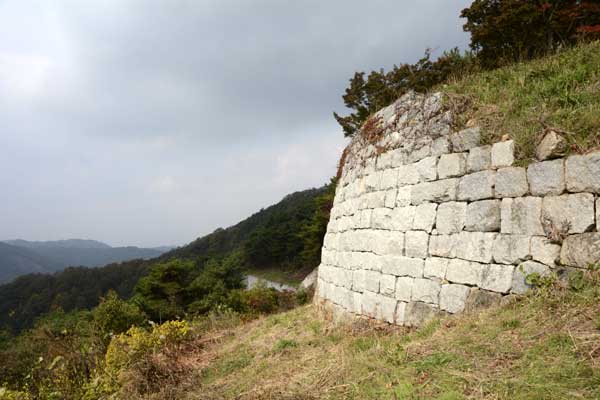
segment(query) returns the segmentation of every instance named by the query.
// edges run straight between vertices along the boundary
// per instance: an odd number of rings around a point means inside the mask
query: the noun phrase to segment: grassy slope
[[[317,317],[317,310],[311,305],[225,329],[221,328],[201,334],[203,347],[182,386],[172,389],[171,395],[178,399],[429,399],[600,399],[600,274],[596,272],[583,288],[576,291],[559,284],[522,298],[510,304],[489,309],[476,314],[454,316],[434,321],[418,330],[371,324],[364,321],[335,325]]]
[[[465,97],[470,102],[458,123],[459,127],[472,118],[481,126],[489,142],[496,141],[506,135],[515,140],[517,147],[517,155],[520,160],[526,161],[534,156],[535,146],[541,138],[545,125],[573,133],[566,136],[572,153],[600,147],[600,42],[597,41],[564,51],[553,56],[525,63],[517,64],[493,71],[476,74],[448,85],[444,85],[438,89],[450,94],[450,103],[456,106],[459,111],[463,111],[462,101]]]

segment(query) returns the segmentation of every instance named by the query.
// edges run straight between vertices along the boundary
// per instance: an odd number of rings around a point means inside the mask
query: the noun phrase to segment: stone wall
[[[440,313],[453,313],[499,301],[511,294],[522,294],[529,288],[524,278],[531,273],[545,275],[568,267],[583,268],[600,260],[600,152],[532,163],[525,167],[515,166],[513,142],[508,140],[491,145],[480,145],[480,131],[476,126],[457,132],[452,131],[452,114],[444,109],[441,93],[425,96],[410,93],[377,113],[366,135],[357,135],[348,146],[322,251],[322,263],[318,271],[317,300],[344,315],[356,314],[405,325],[418,325],[433,315]]]

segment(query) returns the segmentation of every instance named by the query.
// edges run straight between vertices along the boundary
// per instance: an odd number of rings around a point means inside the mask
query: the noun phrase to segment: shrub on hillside
[[[102,334],[107,337],[113,334],[118,334],[126,331],[133,326],[138,326],[143,324],[147,319],[146,315],[137,305],[129,303],[120,299],[116,292],[110,290],[106,296],[101,298],[100,303],[92,312],[93,318],[96,325]]]
[[[65,313],[61,311],[57,311],[37,321],[35,327],[11,340],[9,344],[0,354],[0,375],[7,391],[11,390],[27,392],[30,398],[51,399],[81,399],[82,388],[104,353],[105,346],[96,330],[90,312]]]
[[[190,326],[188,322],[176,320],[153,325],[151,330],[134,327],[125,332],[114,337],[108,347],[102,367],[97,371],[97,375],[87,383],[85,399],[118,398],[144,396],[150,393],[159,392],[163,386],[176,385],[181,366],[177,361],[177,357],[185,354],[182,347],[190,337]]]

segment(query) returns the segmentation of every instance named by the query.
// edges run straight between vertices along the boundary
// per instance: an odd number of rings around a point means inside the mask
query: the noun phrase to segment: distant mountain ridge
[[[141,248],[133,246],[121,247],[113,247],[100,241],[85,239],[71,239],[51,241],[29,241],[21,239],[0,242],[0,283],[7,282],[21,275],[32,273],[51,273],[60,271],[70,266],[98,267],[110,264],[137,259],[148,259],[157,257],[173,248],[168,246],[152,248]]]
[[[100,241],[85,239],[72,239],[49,241],[29,241],[21,239],[14,240],[7,240],[3,242],[15,246],[25,247],[33,249],[44,247],[44,248],[48,247],[75,248],[80,249],[87,248],[85,249],[94,248],[113,248],[109,245]]]

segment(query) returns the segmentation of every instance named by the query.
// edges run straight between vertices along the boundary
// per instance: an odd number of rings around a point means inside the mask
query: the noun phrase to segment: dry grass
[[[494,399],[597,399],[600,395],[600,277],[597,271],[575,285],[579,290],[569,289],[565,284],[542,290],[506,306],[493,308],[480,313],[437,320],[416,331],[362,321],[336,325],[319,316],[314,306],[306,306],[284,313],[266,317],[220,331],[227,333],[204,345],[197,364],[187,364],[189,375],[185,384],[174,390],[178,399]]]

